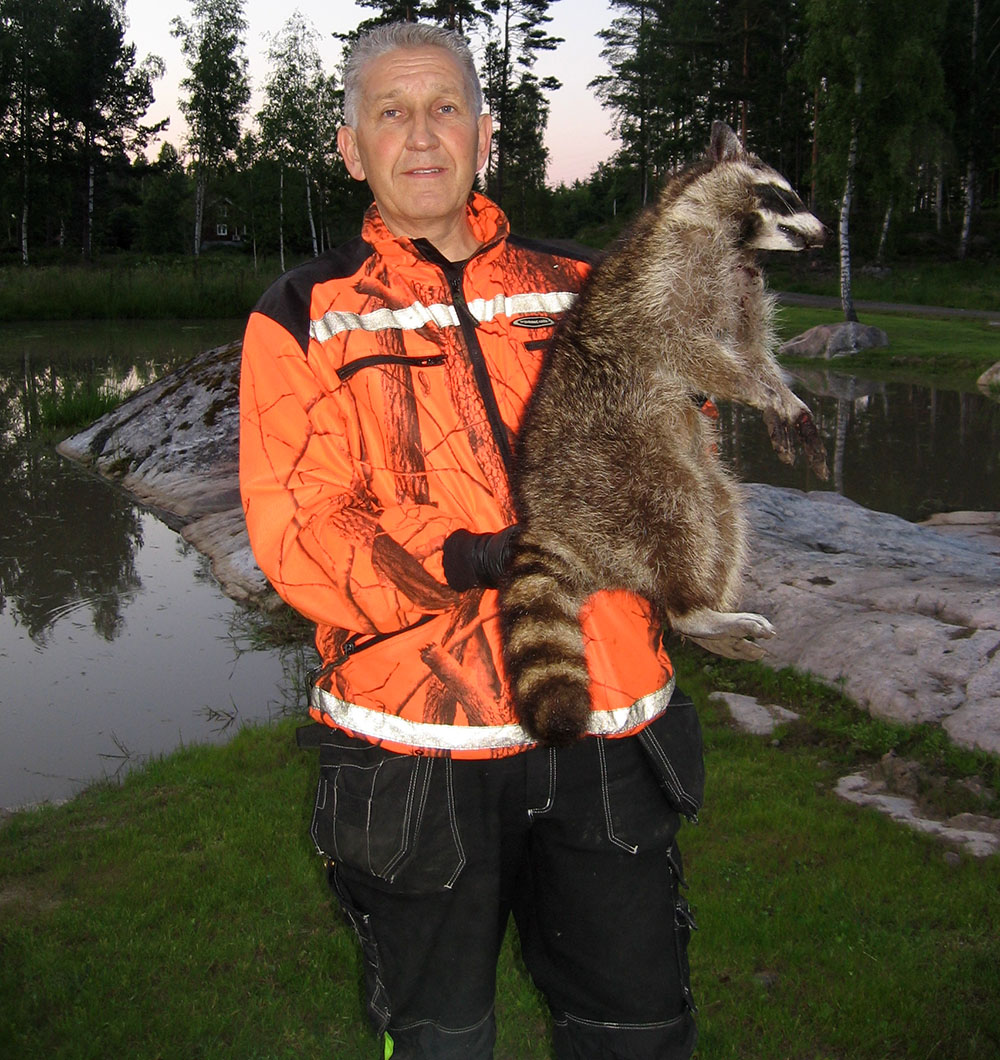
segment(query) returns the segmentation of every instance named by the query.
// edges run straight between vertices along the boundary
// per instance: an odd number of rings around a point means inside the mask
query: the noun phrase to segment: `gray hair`
[[[431,46],[445,49],[455,58],[464,74],[467,96],[477,119],[481,115],[483,106],[483,93],[472,53],[466,40],[458,33],[433,24],[402,22],[396,22],[377,26],[360,36],[351,48],[345,62],[343,74],[344,92],[344,119],[347,126],[356,127],[361,91],[362,76],[366,65],[389,51],[405,48],[423,48]]]

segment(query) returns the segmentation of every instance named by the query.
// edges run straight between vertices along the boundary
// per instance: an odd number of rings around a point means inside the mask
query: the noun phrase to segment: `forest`
[[[465,0],[394,3],[360,0],[372,17],[333,34],[345,45],[369,24],[400,19],[437,22],[463,33],[472,45],[497,133],[482,185],[525,234],[603,244],[650,198],[672,169],[703,151],[713,119],[727,119],[753,150],[786,174],[828,226],[866,262],[921,255],[947,260],[992,254],[1000,222],[1000,0],[609,0],[601,51],[606,64],[591,83],[617,139],[617,150],[586,179],[555,187],[546,184],[548,106],[560,83],[534,70],[541,51],[557,51],[562,41],[549,31],[554,0]],[[268,43],[268,67],[262,85],[250,86],[246,53],[248,27],[243,0],[190,0],[189,13],[171,24],[187,65],[178,105],[188,128],[179,140],[145,119],[164,65],[158,56],[140,57],[128,39],[128,0],[0,0],[0,265],[37,265],[133,256],[234,254],[279,257],[283,268],[354,235],[369,194],[347,177],[334,146],[343,106],[339,70],[323,69],[319,31],[295,11]],[[252,111],[251,87],[264,102]]]

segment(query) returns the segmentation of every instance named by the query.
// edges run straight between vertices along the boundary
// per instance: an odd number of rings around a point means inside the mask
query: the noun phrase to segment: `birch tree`
[[[189,72],[180,85],[187,94],[180,102],[180,108],[188,124],[188,147],[191,153],[196,185],[195,208],[194,255],[199,256],[207,185],[213,174],[232,157],[240,141],[240,122],[250,98],[250,91],[244,47],[244,36],[247,30],[243,0],[191,0],[192,17],[189,23],[176,16],[171,23],[171,34],[179,39]]]
[[[323,76],[315,29],[296,10],[272,39],[268,51],[269,72],[264,88],[265,100],[258,117],[263,149],[279,165],[279,253],[282,271],[285,267],[284,193],[286,170],[292,169],[302,174],[305,186],[306,207],[314,257],[319,253],[312,197],[311,162],[318,132],[317,108],[321,101],[317,96],[317,84]]]

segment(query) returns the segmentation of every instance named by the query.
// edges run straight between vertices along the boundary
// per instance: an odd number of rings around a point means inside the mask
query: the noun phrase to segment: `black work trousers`
[[[638,736],[615,739],[585,738],[567,749],[536,749],[497,760],[460,760],[396,754],[332,730],[321,745],[320,778],[311,835],[329,862],[329,881],[362,944],[369,1012],[376,1030],[390,1038],[386,1054],[397,1060],[488,1060],[493,1054],[496,963],[510,914],[515,918],[525,964],[552,1011],[555,1054],[562,1060],[679,1060],[691,1056],[696,1038],[686,955],[692,917],[680,890],[683,880],[676,840],[681,811],[691,814],[700,802],[703,779],[700,734],[691,701],[676,692],[666,713]]]

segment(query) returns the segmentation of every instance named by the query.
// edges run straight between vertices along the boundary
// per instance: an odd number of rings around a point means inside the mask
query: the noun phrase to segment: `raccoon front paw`
[[[828,477],[825,446],[810,412],[806,408],[792,421],[782,417],[775,409],[766,409],[762,415],[773,447],[780,461],[789,465],[794,465],[796,442],[802,446],[809,468],[824,482]]]

